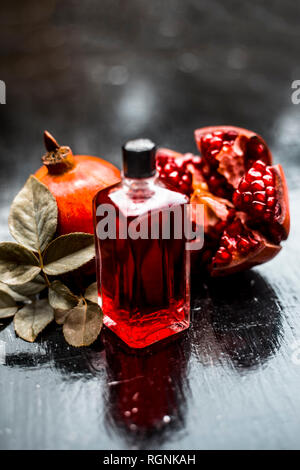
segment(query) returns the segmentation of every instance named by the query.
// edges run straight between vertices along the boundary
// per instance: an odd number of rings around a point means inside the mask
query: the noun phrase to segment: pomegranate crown
[[[47,152],[42,158],[43,164],[47,167],[49,174],[61,174],[73,168],[75,164],[73,154],[69,146],[60,146],[54,137],[46,130],[44,132],[44,141]]]

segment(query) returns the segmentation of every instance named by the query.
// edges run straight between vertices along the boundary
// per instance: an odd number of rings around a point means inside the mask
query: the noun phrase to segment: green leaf
[[[10,285],[19,285],[30,281],[35,278],[40,271],[39,262],[35,255],[25,247],[12,242],[2,242],[0,245],[0,277],[1,281]]]
[[[63,331],[66,341],[71,345],[77,347],[84,346],[88,346],[96,340],[101,330],[103,322],[103,318],[102,311],[98,305],[88,301],[82,300],[77,307],[70,310],[63,327]]]
[[[52,306],[55,312],[55,321],[59,324],[63,324],[70,310],[78,304],[79,300],[69,289],[69,288],[59,281],[55,280],[51,285],[49,289],[48,297],[50,305]]]
[[[42,275],[38,274],[32,281],[19,285],[10,286],[13,291],[17,294],[18,294],[29,297],[37,294],[44,290],[46,286],[45,281]]]
[[[33,342],[41,331],[54,319],[54,313],[53,309],[49,304],[47,299],[44,299],[35,301],[31,304],[27,305],[18,311],[14,318],[14,324],[16,333],[23,339],[30,342]]]
[[[98,289],[97,282],[94,282],[87,288],[84,295],[85,299],[95,303],[97,304],[98,302]]]
[[[94,241],[93,235],[85,233],[78,232],[60,236],[51,242],[46,249],[43,256],[44,268],[44,272],[49,275],[58,275],[75,270],[94,258],[95,254]]]
[[[8,318],[12,316],[17,312],[18,308],[18,307],[15,301],[9,294],[4,291],[0,290],[0,317],[1,319]]]
[[[58,211],[56,201],[54,197],[45,185],[38,181],[37,178],[31,175],[22,189],[17,195],[12,203],[8,220],[10,232],[17,242],[29,249],[35,251],[43,251],[47,245],[51,240],[56,232]]]

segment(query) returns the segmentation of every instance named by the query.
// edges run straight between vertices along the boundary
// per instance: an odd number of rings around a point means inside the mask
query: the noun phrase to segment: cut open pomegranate
[[[201,153],[200,157],[189,153],[184,155],[167,149],[160,149],[157,154],[157,167],[160,177],[190,197],[191,202],[205,205],[205,235],[204,246],[198,254],[199,265],[207,268],[213,276],[225,275],[247,269],[272,259],[281,249],[280,242],[288,237],[290,224],[287,186],[281,165],[272,166],[272,155],[265,142],[260,136],[249,130],[228,126],[218,126],[199,129],[195,131],[196,143]]]

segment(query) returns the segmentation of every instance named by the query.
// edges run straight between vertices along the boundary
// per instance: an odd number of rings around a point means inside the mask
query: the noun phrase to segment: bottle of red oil
[[[96,249],[96,258],[99,301],[104,313],[104,323],[122,339],[129,347],[142,348],[186,329],[189,325],[190,303],[190,254],[187,247],[184,222],[188,197],[169,188],[159,180],[156,174],[155,161],[156,148],[154,143],[147,139],[139,139],[125,143],[123,147],[123,173],[121,182],[98,192],[94,199],[94,214]]]

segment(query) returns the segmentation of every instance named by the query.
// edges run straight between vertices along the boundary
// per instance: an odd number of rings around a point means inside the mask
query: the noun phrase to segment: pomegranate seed
[[[274,177],[273,171],[271,167],[266,167],[265,173],[273,177]]]
[[[264,182],[261,180],[256,180],[251,183],[251,188],[253,192],[260,191],[264,190],[265,188]]]
[[[197,169],[201,169],[201,165],[203,160],[201,157],[197,157],[195,156],[193,157],[191,162],[193,166]]]
[[[255,169],[258,171],[263,172],[261,173],[265,172],[266,166],[266,165],[263,161],[259,160],[257,160],[254,164]]]
[[[275,206],[276,202],[276,201],[275,197],[269,197],[267,200],[267,207],[269,208],[273,208]]]
[[[247,192],[243,193],[243,202],[246,204],[251,203],[253,199],[252,193],[250,192]],[[256,192],[255,194],[257,194]]]
[[[204,153],[206,152],[209,146],[210,142],[210,141],[212,138],[213,137],[211,133],[209,133],[205,135],[201,138],[202,149]]]
[[[179,175],[179,172],[177,170],[173,170],[175,171],[172,171],[169,175],[170,178],[174,179],[178,179]]]
[[[214,131],[213,136],[217,136],[223,139],[224,135],[224,132],[220,130],[216,130],[218,131]]]
[[[260,213],[264,212],[266,205],[264,203],[255,201],[252,204],[253,210],[256,212]]]
[[[249,252],[251,248],[251,244],[250,243],[247,239],[242,237],[238,242],[237,245],[238,252],[239,251],[243,253],[247,253]]]
[[[256,152],[257,156],[263,155],[265,151],[265,148],[263,144],[259,144],[256,149]]]
[[[230,149],[231,145],[225,144],[224,144],[222,148],[223,153],[224,152],[228,152]]]
[[[260,142],[259,138],[256,136],[254,136],[250,138],[250,139],[247,146],[248,152],[252,158],[263,160],[266,156],[266,150],[264,144]]]
[[[231,248],[233,244],[229,237],[226,235],[224,235],[221,240],[222,245],[226,247],[227,248]]]
[[[214,158],[214,160],[217,155],[218,155],[219,151],[218,149],[209,149],[210,153],[210,156]],[[216,163],[217,165],[217,162],[213,162]]]
[[[227,131],[224,136],[224,140],[230,141],[234,141],[238,135],[239,134],[235,131]]]
[[[227,232],[230,236],[235,237],[242,232],[243,227],[242,226],[240,219],[236,219],[235,221],[230,224],[227,228]]]
[[[246,180],[242,180],[239,185],[239,190],[242,192],[247,191],[249,189],[249,185]]]
[[[164,167],[164,172],[168,174],[169,173],[171,173],[174,169],[174,165],[173,165],[169,163],[167,163]]]
[[[242,199],[241,195],[239,191],[240,190],[236,190],[233,195],[233,204],[237,207],[239,207],[241,205]]]
[[[265,202],[265,200],[266,196],[264,191],[256,191],[258,192],[254,192],[253,197],[254,195],[254,200],[257,201],[261,202]]]
[[[266,174],[263,176],[263,180],[266,185],[273,185],[274,181],[273,183],[273,176],[269,175],[270,174]]]
[[[261,172],[256,170],[255,168],[251,168],[248,172],[246,176],[246,180],[250,182],[255,181],[253,180],[257,180],[263,177]]]
[[[266,210],[263,216],[264,220],[268,222],[272,220],[273,218],[273,213],[270,209],[266,209]]]
[[[223,140],[219,137],[217,135],[210,140],[209,146],[211,150],[220,150],[223,144]]]
[[[205,143],[209,143],[210,141],[213,137],[212,133],[207,133],[209,134],[205,134],[202,138],[202,142]]]
[[[221,247],[217,252],[215,256],[215,260],[217,263],[218,264],[229,264],[232,259],[232,257],[231,253],[230,253],[224,249],[223,251],[222,248],[224,247]]]
[[[267,196],[275,196],[276,191],[274,187],[270,186],[269,185],[266,189],[266,192]]]
[[[190,184],[192,181],[192,175],[189,171],[188,173],[183,174],[181,179],[182,179],[183,182]]]

